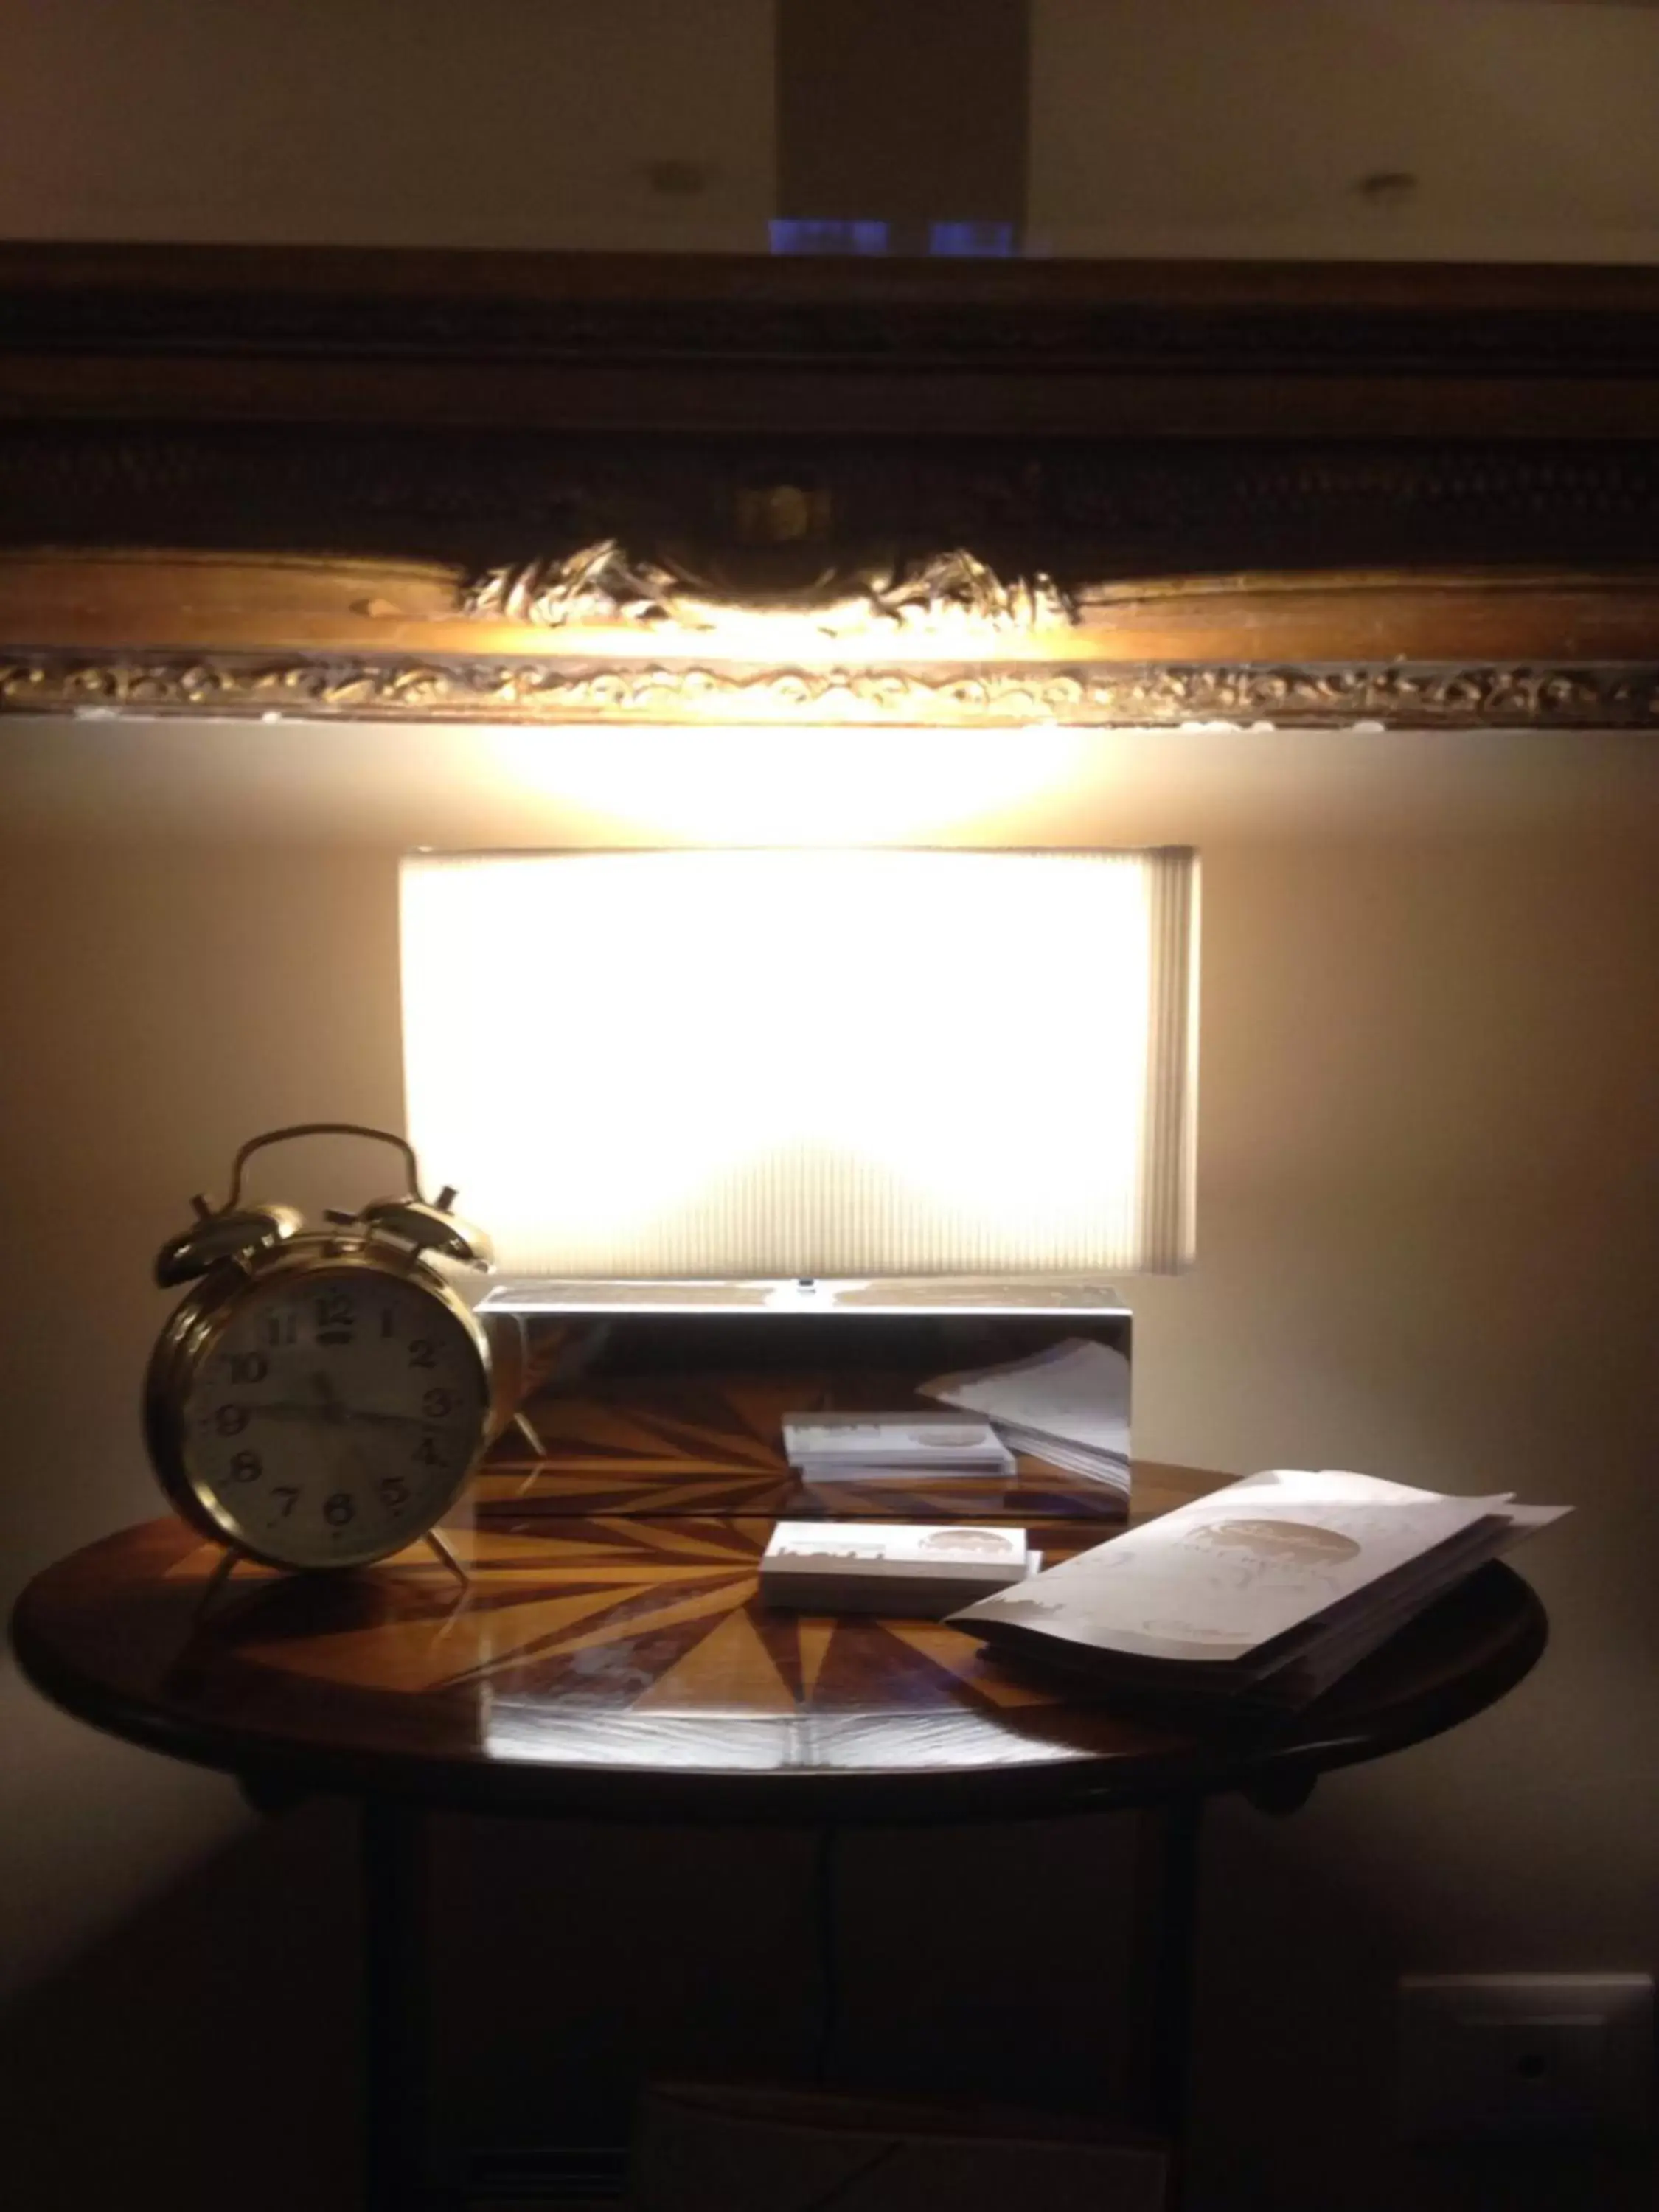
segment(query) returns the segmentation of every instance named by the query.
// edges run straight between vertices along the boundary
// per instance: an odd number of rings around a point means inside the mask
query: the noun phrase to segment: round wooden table
[[[1147,2007],[1143,2111],[1169,2132],[1182,2120],[1199,1814],[1206,1797],[1237,1790],[1269,1810],[1293,1810],[1321,1772],[1417,1742],[1478,1712],[1526,1674],[1547,1640],[1542,1607],[1508,1569],[1490,1565],[1409,1626],[1300,1719],[1267,1736],[1196,1735],[1129,1717],[1085,1691],[989,1662],[969,1637],[933,1622],[772,1613],[758,1603],[756,1570],[772,1520],[653,1492],[648,1511],[604,1510],[567,1492],[555,1501],[486,1477],[474,1526],[447,1531],[471,1578],[464,1588],[431,1556],[413,1551],[379,1569],[334,1578],[283,1577],[244,1563],[208,1593],[222,1554],[169,1518],[94,1543],[40,1574],[19,1601],[12,1631],[22,1668],[44,1693],[88,1722],[156,1750],[234,1772],[260,1805],[318,1790],[351,1794],[365,1805],[371,2205],[406,2206],[414,2195],[408,2144],[420,2073],[418,1813],[432,1808],[659,1822],[776,1822],[832,1830],[845,1822],[950,1821],[1139,1808],[1156,1812],[1156,1870],[1139,1929]],[[1140,1465],[1135,1473],[1137,1519],[1215,1486],[1224,1478]],[[1041,1530],[1051,1561],[1103,1539],[1100,1526],[1069,1522]]]
[[[1504,1568],[1486,1569],[1405,1630],[1287,1731],[1268,1738],[1199,1736],[1132,1719],[1065,1680],[1009,1671],[957,1630],[924,1621],[769,1613],[758,1601],[756,1568],[772,1523],[767,1516],[676,1510],[547,1513],[543,1500],[485,1499],[477,1526],[448,1532],[472,1580],[462,1589],[431,1555],[416,1550],[380,1569],[338,1577],[283,1576],[246,1563],[203,1605],[221,1551],[167,1518],[95,1542],[37,1577],[18,1604],[13,1635],[24,1670],[47,1696],[89,1723],[163,1752],[237,1773],[257,1796],[331,1790],[466,1809],[661,1821],[955,1820],[1100,1809],[1242,1788],[1263,1796],[1292,1794],[1318,1772],[1418,1741],[1474,1714],[1522,1677],[1544,1647],[1545,1617],[1526,1584]],[[1138,1520],[1220,1480],[1193,1471],[1140,1468],[1135,1492]],[[1100,1540],[1110,1529],[1066,1522],[1041,1531],[1050,1561]]]

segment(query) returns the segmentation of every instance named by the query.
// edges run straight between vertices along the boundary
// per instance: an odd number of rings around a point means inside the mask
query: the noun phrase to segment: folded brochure
[[[1516,1505],[1510,1496],[1462,1499],[1344,1471],[1276,1471],[1246,1477],[965,1609],[952,1622],[997,1649],[1085,1669],[1106,1683],[1145,1694],[1293,1707],[1316,1696],[1448,1588],[1568,1509]]]

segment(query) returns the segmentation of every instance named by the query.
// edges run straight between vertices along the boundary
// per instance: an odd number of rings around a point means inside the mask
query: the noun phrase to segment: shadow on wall
[[[26,2212],[88,2212],[93,2207],[154,2202],[179,2212],[357,2212],[356,1867],[349,1808],[320,1802],[255,1830],[140,1910],[0,2014],[0,2096],[11,2201]]]
[[[1193,2212],[1644,2212],[1654,2203],[1652,2148],[1644,2142],[1603,2149],[1573,2144],[1468,2148],[1406,2146],[1398,2140],[1395,2111],[1395,1987],[1399,1975],[1422,1964],[1420,1927],[1434,1922],[1440,1878],[1425,1837],[1396,1826],[1373,1832],[1365,1802],[1373,1784],[1407,1794],[1407,1768],[1449,1753],[1456,1732],[1370,1770],[1325,1778],[1309,1808],[1286,1822],[1261,1816],[1236,1801],[1222,1801],[1208,1820],[1194,2052],[1195,2120],[1189,2185]],[[1431,1962],[1472,1970],[1553,1964],[1545,1931],[1538,1951],[1524,1960],[1501,1953]],[[1523,1684],[1498,1713],[1523,1712],[1528,1688]],[[1553,1906],[1545,1879],[1537,1900],[1546,1923]]]

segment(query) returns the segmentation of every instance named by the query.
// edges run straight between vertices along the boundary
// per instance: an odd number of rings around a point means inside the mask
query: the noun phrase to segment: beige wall
[[[775,197],[775,0],[0,0],[0,237],[763,252]],[[1659,142],[1650,125],[1659,76],[1659,16],[1650,6],[1496,0],[1032,0],[1028,232],[1035,252],[1078,255],[1642,261],[1659,253]],[[951,81],[950,9],[939,0],[908,0],[937,27],[942,65],[912,88],[919,109]],[[1409,197],[1370,200],[1355,189],[1369,175],[1403,171],[1418,180]],[[650,167],[666,160],[702,171],[699,191],[653,191]],[[830,218],[914,212],[914,186],[902,210],[866,204],[820,208]]]
[[[1659,246],[1659,147],[1647,122],[1659,79],[1659,20],[1649,7],[1542,0],[1032,0],[1032,149],[1027,226],[1040,250],[1084,256],[1650,261]],[[1376,174],[1407,175],[1412,186],[1373,198],[1361,187]]]
[[[690,7],[671,0],[284,0],[240,7],[206,0],[0,0],[0,236],[473,247],[764,251],[773,180],[773,0],[725,0]],[[702,187],[691,194],[653,190],[651,164],[696,163]]]
[[[149,1254],[246,1133],[304,1115],[398,1116],[394,858],[404,844],[719,836],[722,803],[744,838],[850,836],[1041,843],[1191,839],[1205,854],[1200,1265],[1187,1279],[1143,1286],[1137,1441],[1148,1455],[1231,1468],[1332,1462],[1464,1490],[1510,1486],[1581,1508],[1525,1562],[1553,1612],[1555,1643],[1537,1675],[1497,1710],[1439,1742],[1330,1782],[1292,1824],[1227,1808],[1213,1830],[1204,1959],[1203,2087],[1212,2148],[1239,2140],[1285,2206],[1391,2206],[1407,2179],[1385,2155],[1388,1996],[1401,1970],[1658,1966],[1653,1341],[1659,1050],[1651,1004],[1659,942],[1659,769],[1648,738],[1247,735],[702,739],[12,723],[0,733],[0,1158],[12,1249],[0,1320],[8,1425],[0,1499],[12,1583],[70,1546],[155,1510],[133,1418],[137,1375],[164,1305],[145,1280]],[[295,2201],[349,2115],[349,1860],[343,1828],[326,1810],[258,1830],[227,1784],[101,1740],[6,1679],[0,1949],[13,1985],[7,2045],[27,2142],[56,2146],[33,2208],[82,2207],[147,2149],[168,2158],[179,2209],[218,2203],[230,2129],[205,2126],[169,2067],[292,2024],[324,1990],[321,2063],[295,2057],[295,2124],[237,2179],[248,2207]],[[982,1875],[1018,1920],[1043,1866],[1080,1919],[1113,1912],[1116,1860],[1048,1832],[1004,1837]],[[854,1875],[866,1900],[926,1879],[915,1849],[863,1842]],[[69,2089],[91,2058],[117,2069],[110,2122],[89,2131]],[[795,1869],[756,1863],[769,1943],[786,1945]],[[488,2063],[466,2022],[450,2024],[478,2075],[532,2089],[535,2062]],[[660,1902],[677,1876],[629,1845],[630,1878]],[[1411,2177],[1431,2205],[1481,2203],[1455,2178]],[[556,1005],[556,947],[526,964],[526,992]],[[1331,2142],[1353,2159],[1339,2195],[1308,2171]],[[1645,2204],[1643,2181],[1626,2174],[1597,2203]],[[1535,2167],[1510,2203],[1559,2203]],[[576,1843],[564,1869],[590,1879],[603,1855]],[[717,1945],[701,1986],[723,1986]]]

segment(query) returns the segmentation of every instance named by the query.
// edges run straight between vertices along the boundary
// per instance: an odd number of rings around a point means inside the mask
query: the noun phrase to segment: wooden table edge
[[[257,1803],[319,1795],[369,1797],[471,1814],[576,1818],[597,1824],[817,1827],[832,1822],[919,1826],[1139,1809],[1187,1798],[1243,1792],[1267,1801],[1280,1788],[1292,1802],[1319,1774],[1390,1754],[1445,1732],[1498,1701],[1528,1674],[1547,1645],[1547,1615],[1530,1584],[1498,1562],[1478,1571],[1490,1586],[1500,1577],[1518,1601],[1510,1632],[1474,1665],[1409,1705],[1393,1722],[1364,1727],[1363,1713],[1344,1725],[1339,1704],[1329,1735],[1305,1733],[1318,1708],[1299,1717],[1294,1737],[1276,1745],[1256,1735],[1176,1738],[1167,1756],[1091,1758],[1086,1753],[1002,1767],[784,1770],[712,1769],[685,1774],[657,1765],[561,1765],[309,1744],[171,1713],[110,1687],[68,1664],[32,1618],[42,1576],[26,1587],[12,1613],[11,1641],[21,1673],[36,1690],[71,1716],[123,1741],[237,1778]]]

